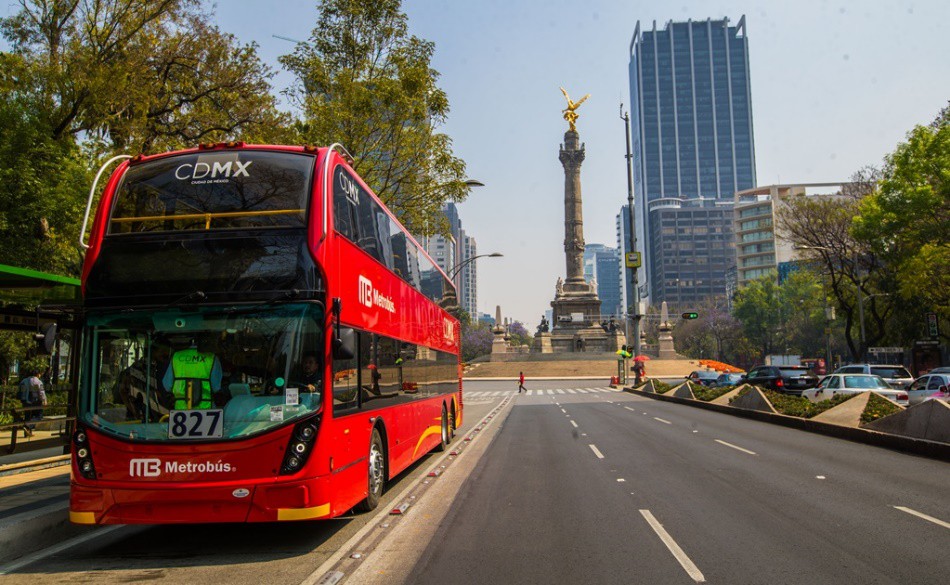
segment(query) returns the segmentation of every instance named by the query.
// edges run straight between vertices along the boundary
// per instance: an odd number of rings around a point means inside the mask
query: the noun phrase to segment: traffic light
[[[682,314],[682,319],[689,320],[693,319],[697,319],[698,317],[699,316],[697,312],[685,312],[683,313]]]

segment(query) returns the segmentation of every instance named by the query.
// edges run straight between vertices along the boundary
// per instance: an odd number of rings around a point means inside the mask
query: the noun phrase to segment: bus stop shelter
[[[81,307],[81,284],[78,279],[12,266],[0,264],[0,331],[15,331],[33,334],[36,339],[36,354],[49,354],[51,371],[46,389],[49,397],[52,393],[67,394],[65,408],[47,408],[43,418],[37,422],[31,437],[25,437],[24,420],[32,415],[29,409],[14,407],[6,402],[16,395],[18,377],[10,380],[0,393],[0,414],[7,415],[0,418],[0,465],[4,455],[62,445],[68,447],[68,438],[72,428],[75,414],[76,394],[75,378],[76,336],[78,329],[78,314]]]

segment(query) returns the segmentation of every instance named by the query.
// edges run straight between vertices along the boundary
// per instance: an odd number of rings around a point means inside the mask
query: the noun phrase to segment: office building
[[[619,317],[624,311],[621,304],[620,295],[620,256],[617,249],[608,247],[602,244],[586,244],[584,254],[584,272],[585,280],[589,283],[596,279],[598,296],[601,301],[601,314],[603,318],[612,317]]]
[[[685,232],[693,219],[704,223],[695,227],[728,239],[732,232],[732,220],[725,208],[731,205],[736,191],[752,188],[756,185],[748,46],[745,17],[732,27],[728,19],[678,22],[669,21],[661,31],[654,22],[651,30],[642,31],[638,21],[630,46],[631,125],[634,180],[637,214],[638,249],[642,253],[650,303],[692,301],[695,291],[656,280],[677,273],[672,282],[701,281],[711,296],[725,294],[725,275],[720,271],[717,281],[706,286],[710,269],[719,263],[717,257],[704,257],[704,250],[717,250],[697,243],[693,247],[697,257],[688,265],[678,262],[675,271],[664,265],[665,246],[651,240],[665,229],[652,223],[654,217],[673,223],[681,231],[676,237],[677,246],[688,245],[689,236]]]
[[[841,197],[842,189],[848,184],[840,183],[814,183],[771,185],[740,191],[735,194],[734,204],[736,287],[741,288],[750,281],[765,275],[780,276],[779,267],[785,267],[786,271],[794,269],[794,262],[799,257],[790,242],[776,236],[776,227],[780,227],[782,210],[787,206],[787,200],[792,197]]]
[[[477,315],[477,262],[466,262],[477,255],[477,246],[475,238],[467,234],[463,228],[457,206],[452,202],[447,202],[442,210],[449,224],[450,236],[434,235],[418,239],[424,248],[446,274],[453,277],[453,281],[456,287],[459,306],[470,315]]]

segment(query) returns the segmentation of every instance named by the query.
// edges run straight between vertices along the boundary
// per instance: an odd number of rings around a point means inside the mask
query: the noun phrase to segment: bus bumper
[[[317,478],[309,480],[267,485],[212,487],[180,487],[156,489],[130,488],[98,488],[73,484],[70,497],[69,520],[75,524],[144,524],[265,522],[307,520],[330,517],[332,508],[327,496],[330,492],[326,487],[327,478]]]

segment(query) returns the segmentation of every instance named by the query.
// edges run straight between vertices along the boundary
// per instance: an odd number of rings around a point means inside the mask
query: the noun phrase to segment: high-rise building
[[[665,250],[651,240],[663,229],[650,223],[660,215],[668,221],[681,214],[673,223],[685,229],[691,220],[706,222],[704,226],[731,237],[732,220],[721,208],[731,205],[736,191],[752,188],[756,183],[748,47],[744,15],[735,26],[730,26],[729,19],[679,22],[669,22],[659,31],[654,20],[652,30],[642,31],[638,21],[630,46],[631,115],[638,240],[651,303],[685,301],[682,286],[672,287],[657,280],[667,277],[668,270],[657,270]],[[691,264],[677,264],[674,271],[681,282],[705,280],[693,269],[706,270],[703,248],[697,244],[695,251],[698,255]],[[721,272],[708,287],[712,294],[724,294],[726,282]],[[688,234],[680,232],[679,238],[682,243],[689,239]]]
[[[460,285],[459,289],[460,307],[470,315],[477,315],[477,262],[471,262],[462,268],[459,275]],[[475,238],[467,235],[464,230],[461,230],[462,253],[461,256],[462,262],[477,256],[477,246]]]
[[[420,238],[420,242],[442,270],[448,275],[454,277],[453,281],[456,286],[459,306],[470,315],[477,315],[477,275],[476,262],[466,262],[477,255],[477,248],[475,238],[465,234],[456,204],[448,201],[442,209],[450,228],[450,236],[434,235],[428,237]]]
[[[630,240],[630,229],[629,206],[623,205],[616,217],[617,250],[622,250],[620,256],[622,261],[626,254],[632,251]],[[620,304],[624,312],[628,312],[632,307],[635,297],[633,293],[633,271],[626,268],[625,262],[621,261],[618,268],[619,272],[618,277]],[[644,279],[641,270],[638,274],[638,280],[641,284]]]
[[[624,312],[620,300],[620,257],[617,249],[594,243],[596,244],[586,244],[584,254],[584,276],[588,283],[596,279],[598,296],[601,301],[601,317],[619,316]]]

